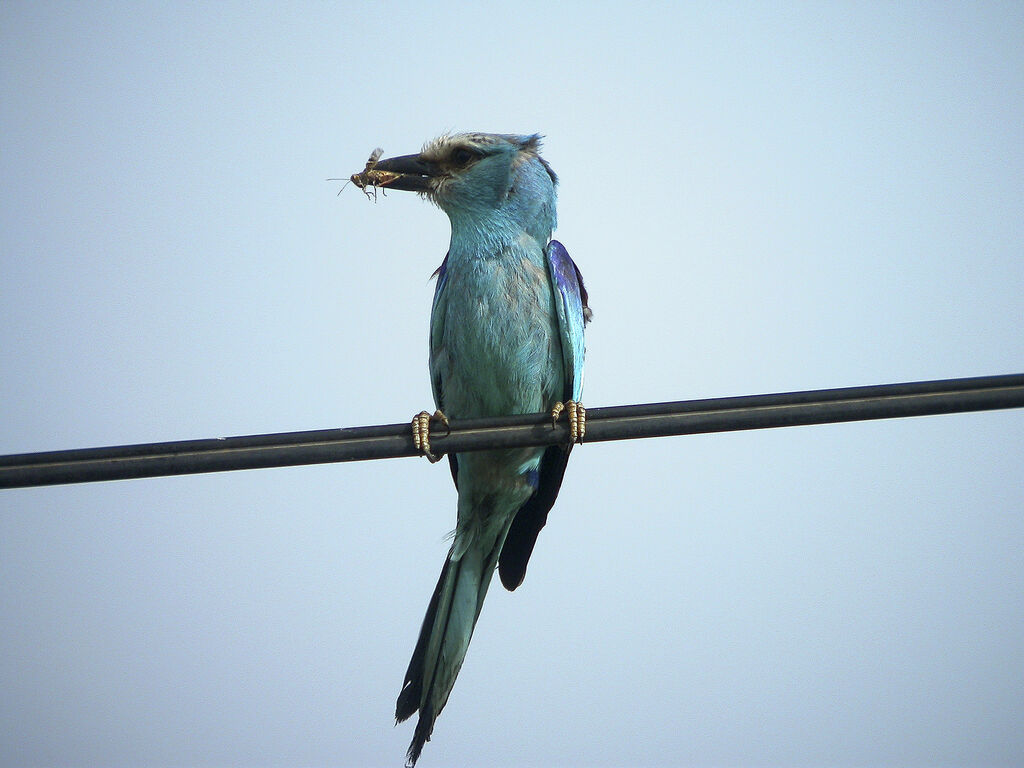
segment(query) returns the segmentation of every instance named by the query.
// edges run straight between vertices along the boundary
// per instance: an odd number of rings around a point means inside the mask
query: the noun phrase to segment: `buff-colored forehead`
[[[501,144],[514,146],[517,151],[513,163],[513,168],[534,159],[538,161],[550,177],[553,184],[559,183],[557,176],[546,161],[540,156],[541,138],[539,134],[526,135],[475,133],[460,133],[456,134],[444,134],[426,143],[421,151],[421,156],[426,160],[443,164],[457,147],[462,147],[488,154],[488,149]]]
[[[478,133],[460,133],[456,134],[444,134],[426,143],[422,148],[421,155],[428,160],[439,161],[449,156],[456,147],[461,147],[480,150],[486,152],[488,148],[501,144],[509,144],[515,146],[519,151],[534,155],[538,155],[540,147],[540,137],[536,135],[530,136]]]

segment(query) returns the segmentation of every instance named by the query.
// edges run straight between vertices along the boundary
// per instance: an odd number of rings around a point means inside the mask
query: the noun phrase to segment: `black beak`
[[[440,174],[440,169],[437,164],[423,159],[420,155],[407,155],[386,159],[370,165],[361,175],[366,176],[376,176],[376,186],[407,191],[423,192],[431,189],[431,180]]]

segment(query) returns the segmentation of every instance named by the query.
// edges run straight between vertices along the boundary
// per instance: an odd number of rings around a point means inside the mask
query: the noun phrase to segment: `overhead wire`
[[[618,440],[944,414],[1024,407],[1024,374],[990,376],[596,408],[587,409],[585,443]],[[39,486],[416,456],[410,423],[396,424],[28,453],[0,456],[0,488]],[[434,454],[520,447],[566,444],[570,436],[566,419],[553,423],[549,413],[433,423],[430,438]]]

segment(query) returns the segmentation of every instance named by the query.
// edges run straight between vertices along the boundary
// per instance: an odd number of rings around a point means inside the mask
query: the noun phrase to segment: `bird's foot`
[[[414,445],[431,463],[435,463],[443,457],[432,453],[429,439],[430,423],[433,419],[440,421],[449,429],[449,420],[442,411],[438,410],[431,414],[423,410],[411,420]]]
[[[565,410],[569,422],[570,434],[569,444],[581,443],[586,431],[586,411],[581,402],[570,400],[556,403],[551,412],[553,428],[556,424],[561,414]]]

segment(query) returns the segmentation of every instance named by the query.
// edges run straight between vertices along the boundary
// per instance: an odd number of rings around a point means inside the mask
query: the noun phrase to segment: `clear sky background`
[[[325,178],[357,172],[373,147],[404,155],[445,129],[545,133],[545,155],[561,177],[559,237],[582,268],[591,294],[585,403],[597,406],[1015,372],[1024,369],[1024,20],[1021,3],[675,4],[0,3],[0,453],[401,422],[431,404],[425,351],[433,272],[447,249],[445,215],[409,193],[370,200]],[[587,445],[575,450],[563,488],[519,591],[491,590],[460,678],[421,766],[1009,766],[1024,763],[1024,412],[991,413]],[[446,466],[410,459],[0,492],[0,763],[4,766],[400,766],[413,727],[391,727],[395,699],[455,521],[455,493]]]

